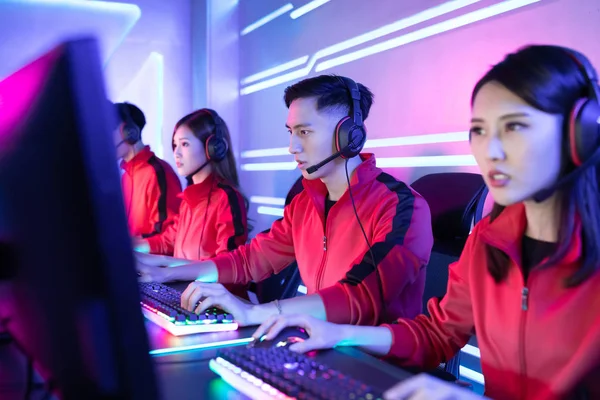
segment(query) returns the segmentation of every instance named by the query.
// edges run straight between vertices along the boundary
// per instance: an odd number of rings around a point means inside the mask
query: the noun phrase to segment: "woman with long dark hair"
[[[198,260],[209,259],[223,252],[230,251],[247,241],[248,234],[247,211],[247,201],[240,190],[235,158],[232,149],[229,131],[226,124],[215,111],[208,109],[200,109],[182,118],[175,126],[172,143],[177,172],[187,180],[188,185],[182,194],[182,202],[176,222],[163,233],[137,242],[135,247],[137,251],[172,256],[176,259],[165,258],[165,267],[180,263],[177,259]]]

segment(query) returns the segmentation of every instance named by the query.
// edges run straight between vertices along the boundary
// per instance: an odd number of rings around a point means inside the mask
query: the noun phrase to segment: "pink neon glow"
[[[35,106],[35,102],[49,77],[49,73],[52,67],[62,52],[62,48],[57,48],[41,57],[0,82],[0,149],[5,149],[9,145],[11,140],[17,139],[13,133],[19,131],[14,129],[26,121],[27,115],[32,111]]]

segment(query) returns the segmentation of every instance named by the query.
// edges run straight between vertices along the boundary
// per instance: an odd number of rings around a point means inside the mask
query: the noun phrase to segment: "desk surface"
[[[244,327],[236,331],[205,333],[176,337],[149,321],[145,322],[158,380],[163,399],[214,399],[243,400],[249,399],[235,390],[209,369],[209,360],[215,357],[219,348],[235,345],[245,345],[257,327]],[[347,347],[317,353],[315,358],[333,368],[348,373],[348,367],[353,370],[348,374],[382,390],[388,389],[396,383],[411,376],[411,374],[356,349]],[[168,284],[179,290],[184,290],[188,283]]]

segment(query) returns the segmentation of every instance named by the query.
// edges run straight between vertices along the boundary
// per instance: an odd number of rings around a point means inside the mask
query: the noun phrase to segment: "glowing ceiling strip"
[[[292,19],[296,19],[305,14],[329,2],[331,0],[313,0],[305,5],[296,9],[289,14]]]
[[[253,23],[249,25],[239,33],[243,36],[255,30],[282,15],[293,9],[295,7],[291,3],[287,3],[287,4],[272,12]]]
[[[308,65],[301,69],[261,82],[245,87],[240,90],[240,95],[245,95],[290,81],[295,80],[308,75],[318,60],[364,43],[424,22],[467,6],[471,5],[481,0],[453,0],[423,11],[347,40],[318,51],[311,57]]]
[[[458,166],[473,166],[477,165],[472,155],[442,155],[438,156],[427,156],[405,157],[385,157],[377,158],[377,166],[381,168],[395,168],[418,167],[435,167]],[[290,162],[252,163],[241,164],[241,169],[245,171],[273,171],[294,170],[297,166],[296,162],[292,161]]]
[[[396,137],[376,139],[369,139],[365,144],[364,149],[387,147],[428,144],[457,142],[468,141],[468,132],[463,131],[461,132],[452,132],[418,135]],[[275,148],[241,151],[241,158],[251,158],[275,156],[290,155],[288,147]]]
[[[351,53],[322,62],[315,67],[315,71],[318,72],[351,62],[362,58],[430,37],[435,35],[453,30],[501,14],[538,2],[539,0],[510,0],[506,2],[497,4],[453,18],[418,30]]]

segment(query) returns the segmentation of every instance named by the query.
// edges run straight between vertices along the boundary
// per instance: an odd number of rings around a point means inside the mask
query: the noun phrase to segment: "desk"
[[[175,337],[149,321],[145,322],[158,380],[163,399],[247,400],[248,398],[235,390],[209,369],[209,361],[216,356],[218,348],[210,344],[242,342],[244,346],[257,327],[243,327],[236,331],[207,333]],[[413,375],[354,348],[346,347],[317,353],[315,358],[332,368],[337,369],[382,390],[388,389],[396,383]],[[168,284],[181,292],[187,286],[186,282]]]

